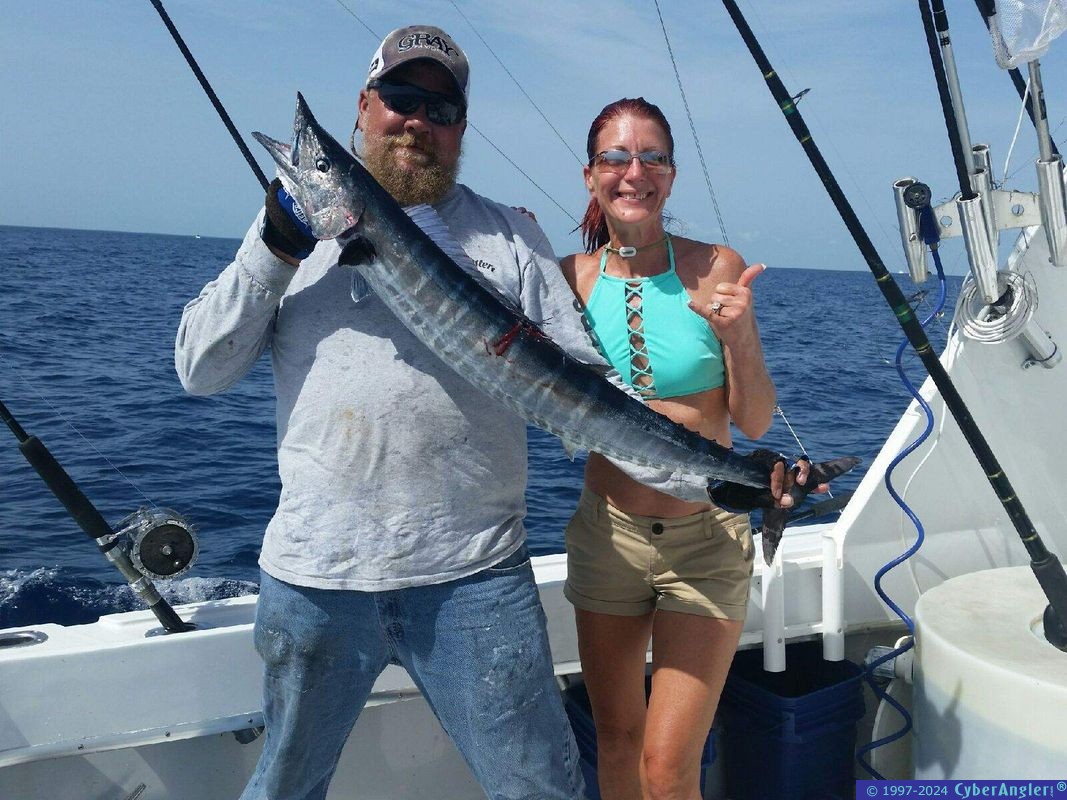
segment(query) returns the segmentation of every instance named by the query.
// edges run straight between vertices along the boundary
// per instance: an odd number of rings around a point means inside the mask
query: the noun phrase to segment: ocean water
[[[157,585],[173,603],[248,594],[257,591],[259,544],[278,497],[272,380],[267,356],[232,390],[208,399],[185,395],[173,370],[173,343],[182,307],[231,261],[239,240],[0,226],[0,398],[27,431],[43,441],[111,524],[145,504],[173,508],[193,520],[200,538],[200,558],[188,574]],[[849,454],[871,461],[910,399],[891,365],[902,334],[868,272],[781,268],[769,270],[754,285],[764,349],[785,417],[815,460]],[[137,600],[83,532],[70,519],[18,451],[16,438],[0,425],[0,628],[50,622],[73,624],[93,621],[104,613],[139,608]],[[562,530],[580,494],[583,459],[569,460],[555,438],[531,428],[527,527],[534,554],[562,552]],[[761,444],[795,455],[801,451],[785,421],[779,416]],[[949,278],[949,312],[930,326],[931,338],[940,352],[960,278]],[[898,275],[906,295],[929,290],[915,301],[922,314],[928,313],[937,294],[933,280],[920,289]],[[834,483],[835,489],[855,488],[864,470],[864,465]],[[924,377],[917,358],[909,352],[905,362],[916,384]]]

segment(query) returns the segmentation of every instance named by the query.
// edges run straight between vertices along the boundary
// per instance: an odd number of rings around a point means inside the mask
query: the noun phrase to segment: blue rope
[[[901,381],[920,406],[926,416],[926,427],[922,433],[893,459],[886,471],[884,481],[889,494],[905,513],[917,530],[916,542],[902,554],[884,565],[876,574],[874,583],[876,592],[882,600],[904,623],[908,630],[908,642],[869,663],[863,677],[876,696],[890,705],[903,717],[904,725],[900,730],[862,747],[856,752],[856,760],[875,780],[886,780],[863,757],[877,748],[891,743],[905,736],[912,728],[912,720],[909,712],[874,681],[874,669],[914,648],[914,623],[910,616],[887,595],[881,584],[884,576],[918,552],[925,539],[924,527],[919,519],[896,491],[892,481],[892,474],[896,467],[928,438],[933,430],[934,416],[931,408],[906,375],[903,365],[903,356],[908,344],[905,338],[897,349],[895,363]],[[920,232],[925,242],[930,246],[939,281],[939,298],[933,312],[920,323],[924,328],[941,313],[946,301],[946,281],[939,253],[936,246],[939,237],[932,213],[928,205],[920,214]]]

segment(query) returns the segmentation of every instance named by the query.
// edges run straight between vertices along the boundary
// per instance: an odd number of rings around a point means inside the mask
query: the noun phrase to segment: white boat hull
[[[26,800],[123,800],[144,783],[146,800],[234,800],[251,774],[263,743],[251,733],[262,724],[261,664],[252,641],[256,596],[178,606],[180,616],[198,627],[194,632],[165,636],[150,611],[110,615],[88,626],[40,625],[31,631],[44,641],[0,649],[0,798]],[[356,800],[481,797],[477,784],[403,668],[389,666],[380,677],[344,751],[328,797]],[[572,611],[561,594],[566,560],[560,555],[535,560],[558,676],[579,672]],[[253,740],[241,745],[234,733]],[[1,637],[29,632],[0,632]]]

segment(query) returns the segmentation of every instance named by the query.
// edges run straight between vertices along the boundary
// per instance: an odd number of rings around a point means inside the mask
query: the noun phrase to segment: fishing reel
[[[190,523],[181,515],[171,509],[161,508],[141,508],[120,521],[116,535],[119,544],[137,570],[150,579],[172,579],[180,576],[190,569],[198,553],[198,539]]]

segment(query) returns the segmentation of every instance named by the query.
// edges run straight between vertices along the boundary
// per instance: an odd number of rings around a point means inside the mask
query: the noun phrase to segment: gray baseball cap
[[[452,76],[466,104],[468,100],[469,82],[469,65],[465,54],[449,35],[439,28],[427,25],[415,25],[396,29],[387,35],[373,56],[368,70],[367,83],[377,78],[381,78],[399,66],[418,59],[427,59],[438,62],[446,68]]]

